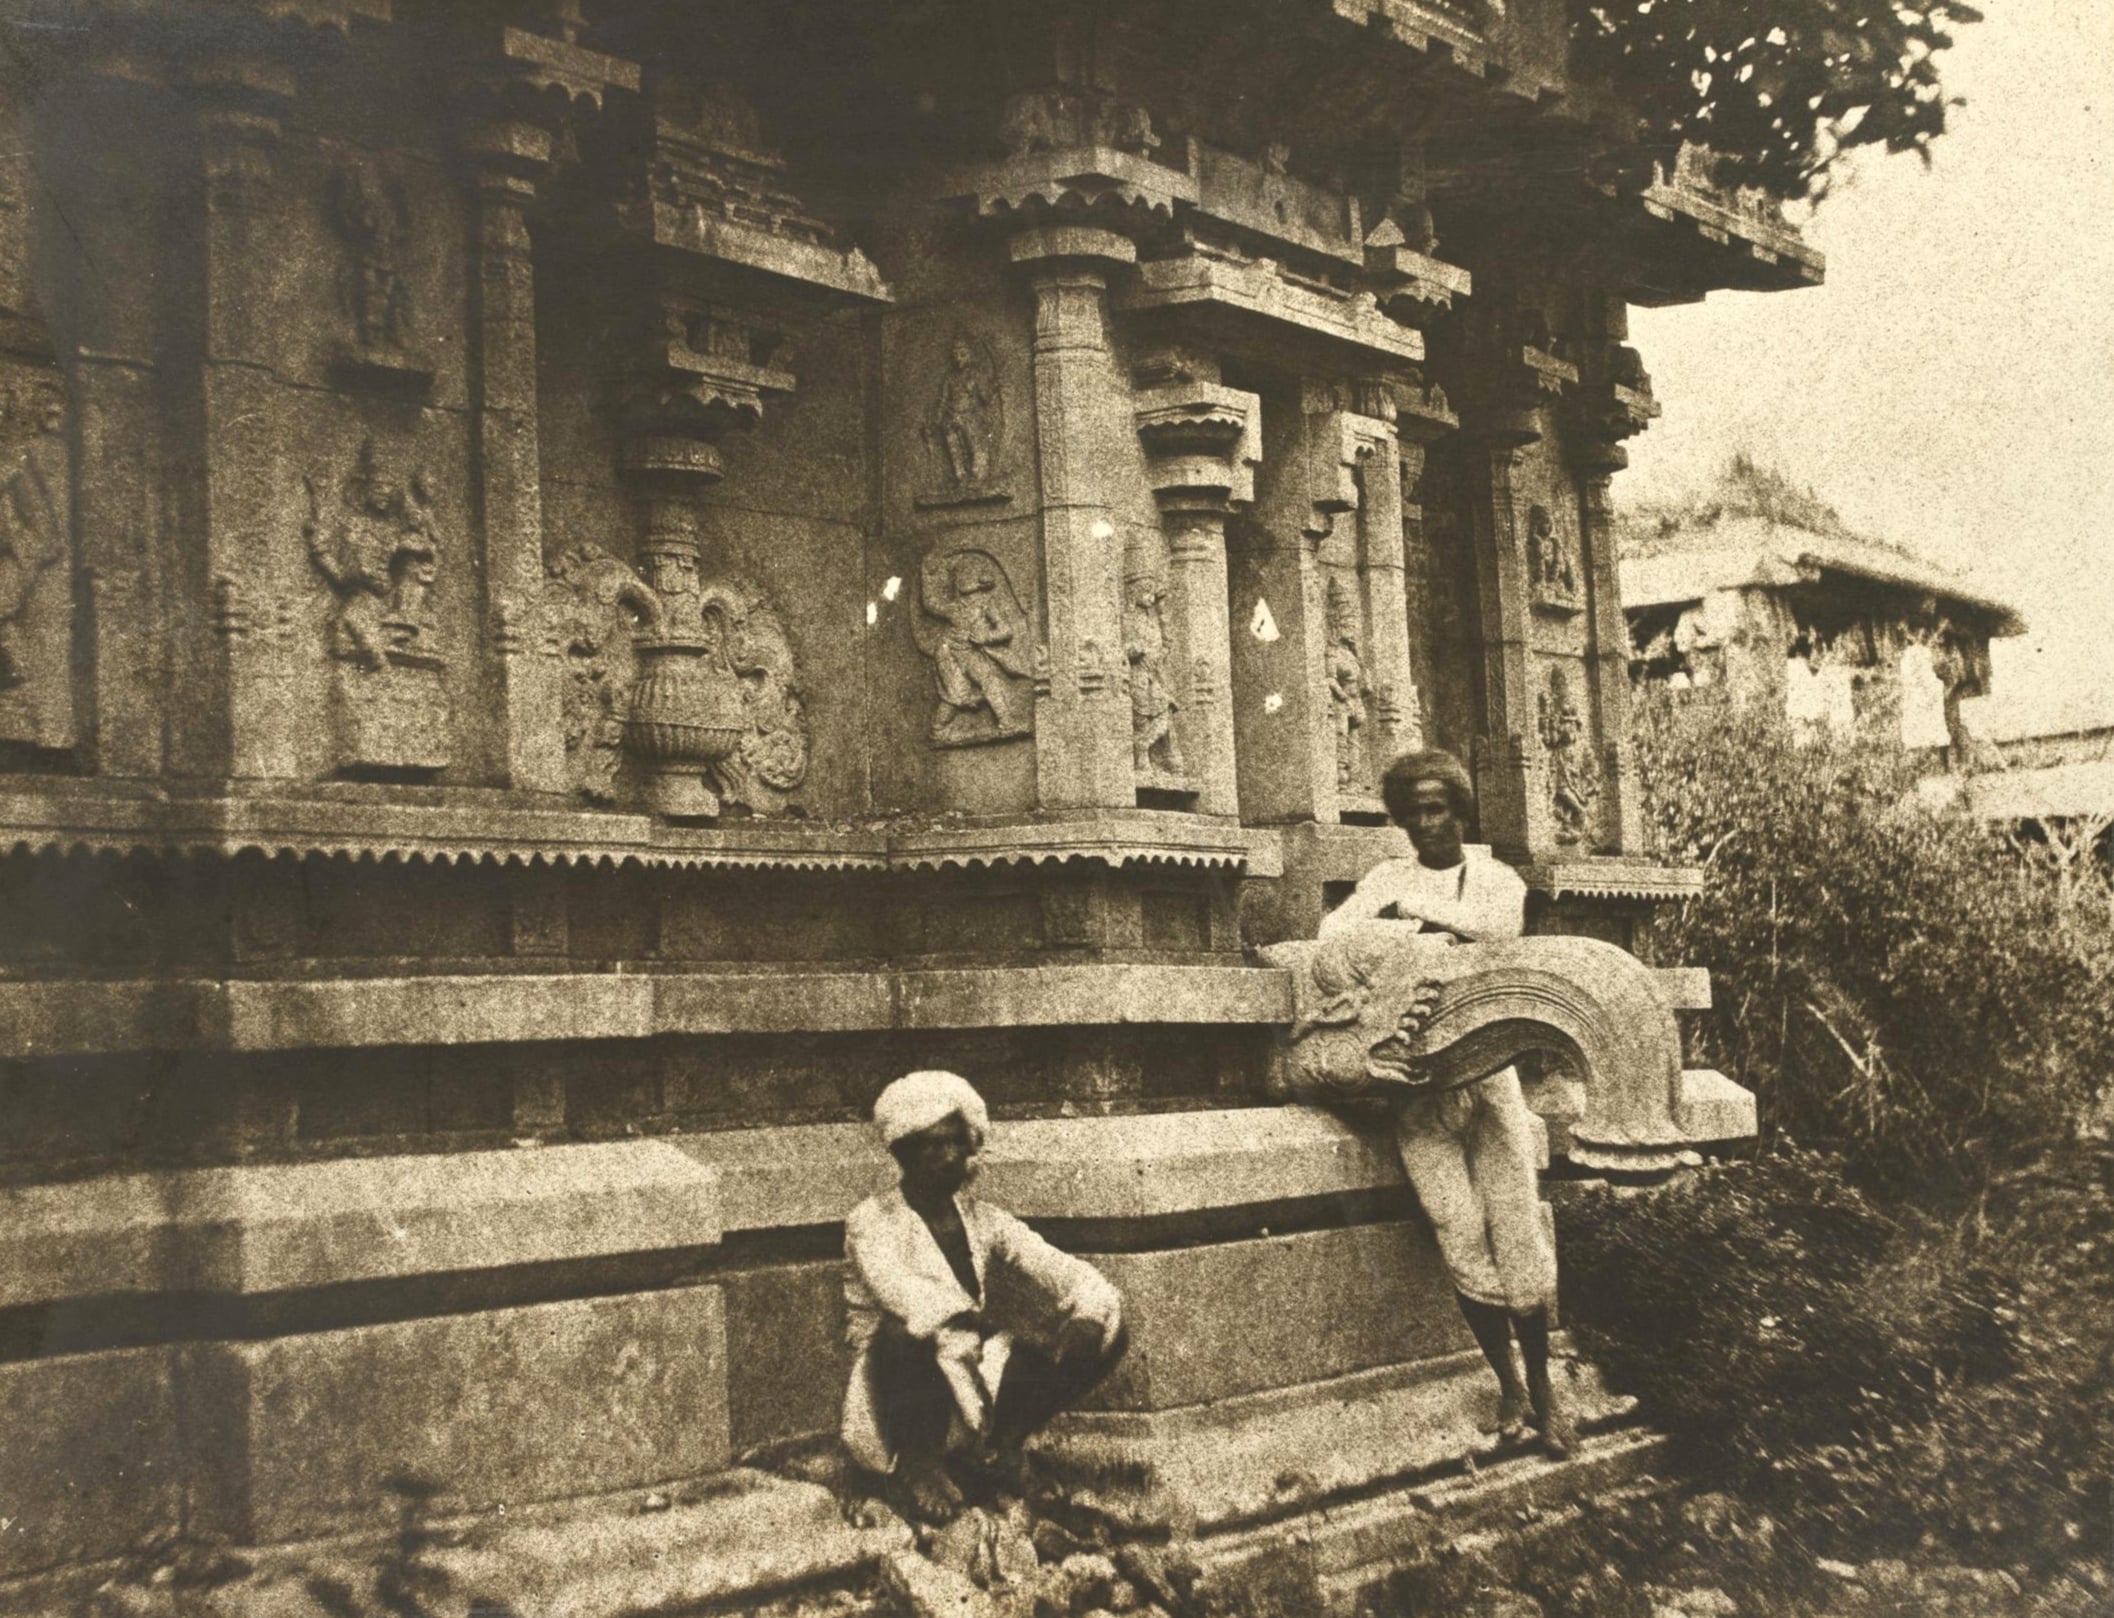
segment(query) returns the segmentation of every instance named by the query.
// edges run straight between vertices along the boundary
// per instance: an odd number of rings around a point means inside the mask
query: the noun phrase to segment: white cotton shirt
[[[1515,938],[1523,933],[1526,886],[1514,870],[1494,857],[1484,845],[1466,845],[1461,864],[1443,868],[1426,867],[1415,855],[1385,860],[1368,871],[1345,902],[1323,919],[1317,936],[1325,940],[1357,925],[1385,919],[1417,931],[1437,930],[1476,940]],[[1400,899],[1412,899],[1441,913],[1443,921],[1385,915]]]
[[[861,1202],[846,1219],[847,1339],[857,1353],[844,1405],[842,1438],[860,1464],[885,1472],[892,1464],[873,1412],[868,1347],[884,1316],[893,1316],[913,1338],[935,1338],[957,1316],[973,1315],[983,1323],[979,1370],[986,1390],[995,1390],[1002,1374],[1015,1320],[993,1318],[1025,1305],[1046,1327],[1074,1317],[1091,1320],[1101,1327],[1105,1342],[1114,1332],[1122,1309],[1117,1289],[1091,1265],[1054,1247],[1011,1213],[968,1196],[957,1197],[973,1268],[985,1298],[982,1305],[964,1289],[929,1228],[896,1187]]]

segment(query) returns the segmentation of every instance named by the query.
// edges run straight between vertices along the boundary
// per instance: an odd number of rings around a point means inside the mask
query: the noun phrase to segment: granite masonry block
[[[386,1520],[394,1509],[391,1479],[414,1477],[436,1492],[436,1509],[483,1511],[510,1504],[642,1487],[714,1472],[729,1462],[725,1319],[720,1289],[707,1286],[574,1301],[206,1347],[187,1416],[191,1431],[212,1436],[194,1457],[200,1525],[249,1543],[277,1541]]]

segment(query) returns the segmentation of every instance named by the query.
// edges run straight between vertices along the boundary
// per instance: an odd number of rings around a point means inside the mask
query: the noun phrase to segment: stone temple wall
[[[164,0],[68,7],[0,91],[0,909],[0,1194],[40,1245],[0,1282],[0,1387],[24,1409],[98,1413],[106,1441],[11,1449],[56,1513],[0,1543],[0,1573],[94,1561],[177,1519],[241,1540],[320,1532],[379,1476],[356,1443],[338,1483],[299,1481],[304,1443],[430,1428],[441,1472],[483,1444],[491,1475],[446,1485],[466,1504],[688,1477],[823,1421],[832,1371],[771,1392],[791,1347],[829,1342],[834,1234],[850,1197],[735,1216],[729,1185],[857,1184],[838,1131],[905,1067],[958,1066],[1010,1117],[1118,1128],[1042,1139],[1029,1211],[1110,1260],[1162,1324],[1120,1406],[1191,1409],[1300,1378],[1289,1325],[1249,1321],[1203,1358],[1210,1263],[1361,1264],[1396,1277],[1303,1378],[1397,1373],[1430,1352],[1386,1337],[1395,1292],[1436,1283],[1394,1170],[1336,1127],[1258,1108],[1290,990],[1250,947],[1302,935],[1374,859],[1399,847],[1377,796],[1388,757],[1430,743],[1470,760],[1487,842],[1527,871],[1543,926],[1631,943],[1650,904],[1684,888],[1641,844],[1624,720],[1627,644],[1607,528],[1607,482],[1656,406],[1624,328],[1626,306],[1817,280],[1817,261],[1781,225],[1595,143],[1592,93],[1565,80],[1560,7],[1409,0],[1038,7],[979,22],[972,7]],[[591,1465],[510,1448],[504,1402],[461,1420],[418,1364],[507,1364],[561,1408],[612,1341],[646,1379],[600,1412],[627,1433]],[[1151,1208],[1109,1190],[1169,1147],[1165,1112],[1247,1131]],[[719,1411],[670,1450],[634,1397]],[[430,1209],[428,1236],[385,1241],[396,1207]],[[633,1184],[622,1215],[594,1215],[596,1188]]]

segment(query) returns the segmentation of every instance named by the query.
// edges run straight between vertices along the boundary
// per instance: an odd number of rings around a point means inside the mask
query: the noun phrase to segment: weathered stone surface
[[[1073,1412],[1038,1442],[1048,1466],[1089,1493],[1118,1520],[1193,1522],[1203,1530],[1233,1523],[1288,1517],[1335,1496],[1475,1457],[1487,1462],[1500,1457],[1495,1431],[1497,1385],[1478,1355],[1471,1351],[1407,1365],[1397,1365],[1175,1409],[1137,1412]],[[1608,1421],[1630,1407],[1609,1395],[1580,1361],[1559,1365],[1574,1415],[1587,1426]]]
[[[1449,1281],[1428,1229],[1421,1221],[1403,1221],[1139,1253],[1096,1256],[1093,1260],[1123,1292],[1132,1336],[1132,1352],[1101,1395],[1105,1403],[1123,1409],[1168,1410],[1445,1354],[1468,1344]]]
[[[214,1443],[195,1458],[201,1518],[239,1541],[276,1541],[386,1517],[394,1505],[386,1480],[408,1474],[435,1485],[441,1510],[480,1510],[567,1495],[597,1493],[698,1476],[725,1466],[729,1455],[723,1307],[718,1288],[695,1287],[202,1347],[186,1420]]]
[[[150,1349],[119,1350],[0,1364],[0,1541],[0,1576],[111,1556],[179,1521],[179,1488],[174,1464],[177,1429],[172,1391],[172,1350]]]
[[[15,1235],[0,1251],[0,1306],[128,1292],[195,1291],[244,1294],[712,1245],[721,1233],[714,1171],[665,1142],[639,1140],[618,1143],[180,1171],[0,1190],[0,1224]]]
[[[963,1573],[918,1556],[914,1551],[899,1551],[884,1558],[880,1566],[884,1584],[904,1605],[913,1618],[990,1618],[996,1609],[991,1597],[979,1588]]]

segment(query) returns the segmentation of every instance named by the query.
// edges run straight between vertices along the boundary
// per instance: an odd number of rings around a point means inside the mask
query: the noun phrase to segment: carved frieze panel
[[[447,663],[433,619],[432,599],[445,552],[427,472],[402,468],[369,438],[363,442],[353,466],[339,477],[305,478],[309,513],[302,533],[312,569],[331,597],[324,637],[334,679],[333,727],[340,769],[433,771],[448,764],[449,706],[441,674]]]
[[[741,579],[699,579],[694,570],[657,565],[652,583],[598,546],[571,547],[548,565],[543,608],[566,670],[562,704],[568,772],[575,790],[591,801],[616,804],[642,793],[653,808],[679,818],[713,818],[732,805],[761,816],[787,813],[806,778],[811,743],[803,678],[782,619],[761,590]]]
[[[1005,431],[1006,403],[990,341],[959,326],[948,335],[933,377],[921,427],[922,463],[914,501],[922,508],[1002,503],[1012,499],[1010,447]]]
[[[1176,725],[1181,705],[1175,685],[1179,660],[1171,640],[1165,612],[1170,592],[1167,546],[1157,529],[1133,528],[1125,552],[1123,615],[1125,670],[1131,699],[1133,770],[1140,788],[1184,791],[1192,789]]]
[[[1575,528],[1567,513],[1552,513],[1551,507],[1535,501],[1528,508],[1525,527],[1526,565],[1534,607],[1567,615],[1583,610],[1584,565]]]
[[[333,371],[341,380],[363,385],[420,390],[432,381],[433,362],[418,346],[412,257],[415,225],[404,176],[378,159],[358,154],[341,161],[329,172],[327,216],[342,249],[337,300],[344,331],[334,350]]]
[[[49,749],[69,748],[75,739],[71,678],[74,589],[71,485],[64,384],[55,367],[23,361],[0,362],[0,523],[0,740]]]
[[[1327,579],[1325,611],[1327,640],[1324,652],[1324,678],[1338,792],[1359,798],[1376,792],[1377,774],[1372,748],[1375,689],[1368,669],[1369,649],[1365,645],[1363,602],[1354,574],[1333,571]]]
[[[1602,783],[1598,750],[1592,744],[1589,724],[1564,665],[1552,663],[1537,699],[1537,732],[1543,751],[1545,785],[1557,844],[1568,847],[1597,845]]]
[[[929,736],[936,747],[963,747],[1028,735],[1033,731],[1037,662],[1030,622],[1006,569],[992,553],[972,546],[936,545],[921,562],[914,632],[919,647],[933,665],[936,696]]]

